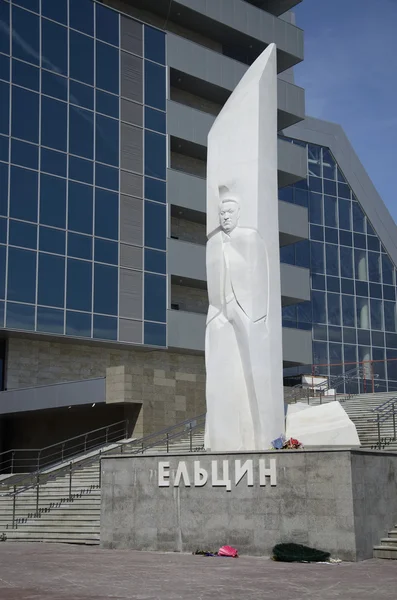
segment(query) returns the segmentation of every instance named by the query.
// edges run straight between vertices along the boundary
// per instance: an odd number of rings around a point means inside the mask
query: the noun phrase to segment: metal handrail
[[[0,473],[4,473],[10,470],[10,474],[14,474],[16,469],[23,467],[34,471],[38,471],[42,468],[46,468],[53,463],[62,462],[67,458],[74,458],[73,450],[78,454],[89,449],[93,449],[103,444],[118,440],[120,435],[128,436],[128,427],[129,421],[127,419],[68,438],[39,449],[35,448],[20,448],[8,450],[0,453]],[[76,441],[80,439],[79,443],[71,443]]]
[[[392,414],[393,432],[393,438],[390,438],[389,443],[397,439],[396,430],[396,411],[397,397],[392,397],[386,401],[371,410],[372,413],[377,413],[375,417],[371,419],[367,419],[367,422],[373,422],[377,423],[377,434],[378,440],[376,446],[380,449],[386,445],[386,440],[382,443],[381,432],[381,424],[388,420]]]

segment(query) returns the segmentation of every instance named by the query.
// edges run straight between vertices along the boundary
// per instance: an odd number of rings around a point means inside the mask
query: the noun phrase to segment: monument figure
[[[206,385],[207,414],[205,438],[205,447],[213,451],[264,450],[269,448],[272,440],[284,432],[284,415],[282,377],[281,305],[278,224],[277,159],[277,103],[276,52],[273,43],[260,56],[246,73],[217,118],[208,136],[207,185],[207,280],[209,300],[205,345],[207,378]]]

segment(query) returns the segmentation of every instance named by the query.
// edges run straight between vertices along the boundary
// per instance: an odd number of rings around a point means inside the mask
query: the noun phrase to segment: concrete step
[[[6,532],[7,542],[42,542],[65,543],[96,545],[99,544],[100,538],[99,533],[95,534],[94,533],[90,534],[78,535],[73,533],[67,534],[63,533],[51,535],[47,533],[43,534],[31,534],[27,535],[18,530],[9,530]]]
[[[375,546],[373,552],[373,557],[375,558],[386,559],[390,559],[397,560],[397,544],[396,546],[390,545],[378,545],[380,546]]]
[[[387,537],[381,539],[381,546],[392,546],[397,548],[397,537]]]
[[[9,531],[23,531],[24,535],[31,534],[38,534],[42,535],[47,534],[51,537],[56,536],[57,534],[78,536],[94,534],[99,534],[100,523],[98,522],[95,524],[78,526],[67,524],[63,525],[57,524],[52,526],[40,523],[34,524],[28,521],[28,522],[22,525],[18,525],[17,529],[11,530]]]

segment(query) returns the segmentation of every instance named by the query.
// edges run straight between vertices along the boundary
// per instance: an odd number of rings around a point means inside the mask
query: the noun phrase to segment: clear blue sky
[[[338,123],[342,126],[360,159],[396,222],[397,218],[397,0],[305,0],[295,8],[296,24],[305,31],[305,61],[295,68],[296,83],[306,88],[306,113],[311,116]]]

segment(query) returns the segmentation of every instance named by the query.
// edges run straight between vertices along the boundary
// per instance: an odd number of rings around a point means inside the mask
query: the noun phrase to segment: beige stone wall
[[[132,386],[131,401],[142,405],[143,409],[138,420],[138,429],[134,432],[145,434],[157,431],[205,412],[205,368],[203,355],[182,354],[165,351],[146,351],[104,344],[99,346],[88,343],[72,343],[68,340],[55,342],[18,338],[11,338],[9,342],[7,364],[7,388],[12,389],[105,376],[107,367],[125,366],[131,376]]]
[[[198,223],[184,219],[173,217],[171,219],[171,236],[174,236],[181,240],[198,244],[205,245],[207,241],[206,228],[204,224]]]
[[[179,304],[179,310],[204,314],[206,314],[208,310],[208,294],[206,290],[173,284],[171,286],[171,304]]]

